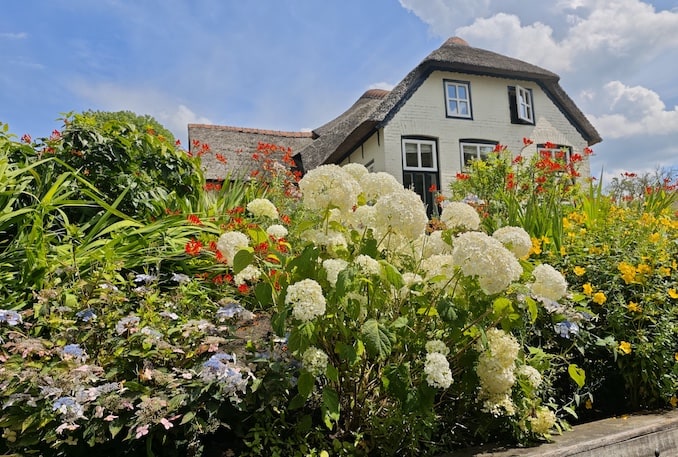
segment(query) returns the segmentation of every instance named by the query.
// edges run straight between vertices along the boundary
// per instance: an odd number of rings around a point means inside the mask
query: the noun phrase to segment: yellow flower
[[[585,403],[585,408],[590,410],[591,408],[592,410],[593,405],[592,401],[589,399],[587,399]]]
[[[674,356],[674,357],[677,363],[678,361],[678,352],[676,352]]]
[[[534,238],[531,238],[532,243],[532,247],[530,253],[531,254],[533,254],[538,255],[542,253],[541,245],[541,241],[539,239],[532,237]]]
[[[560,254],[561,256],[565,256],[567,253],[567,252],[564,246],[561,246],[560,249]]]
[[[672,288],[668,290],[668,295],[673,299],[678,299],[678,292],[673,288]]]
[[[636,268],[632,265],[626,262],[620,262],[617,268],[622,274],[622,279],[628,284],[635,282]]]
[[[581,287],[583,287],[583,291],[585,295],[590,296],[592,293],[593,292],[593,288],[591,284],[590,283],[586,283]]]
[[[582,267],[578,266],[575,266],[573,270],[576,276],[582,276],[586,273],[586,269]]]
[[[678,399],[675,395],[671,397],[669,401],[672,407],[675,408],[678,406]]]
[[[622,353],[626,354],[630,354],[632,351],[631,345],[630,343],[625,341],[621,341],[619,345],[619,349]]]
[[[642,307],[635,302],[630,302],[627,304],[627,308],[629,311],[638,313],[642,312]]]
[[[657,232],[653,233],[649,236],[649,241],[653,243],[657,243],[660,239],[661,237],[659,233]]]
[[[638,273],[645,275],[651,274],[653,268],[648,265],[643,263],[638,265],[637,270]]]
[[[602,292],[596,292],[593,296],[593,301],[598,304],[601,305],[603,305],[606,301],[607,299],[604,293]]]
[[[663,277],[670,276],[671,274],[671,269],[668,267],[660,267],[658,270],[659,274]]]

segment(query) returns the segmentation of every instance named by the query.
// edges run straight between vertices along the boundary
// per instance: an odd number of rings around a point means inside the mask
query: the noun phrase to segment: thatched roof
[[[388,122],[408,100],[417,89],[428,77],[434,71],[456,72],[532,81],[540,85],[547,95],[577,129],[590,146],[602,141],[598,133],[559,84],[559,75],[523,61],[482,49],[471,47],[462,39],[455,37],[449,39],[439,48],[430,54],[397,85],[390,92],[379,91],[378,97],[369,90],[348,110],[337,118],[314,131],[319,137],[299,152],[304,169],[308,170],[324,163],[338,162],[360,145],[370,134]]]
[[[198,124],[188,124],[188,139],[191,152],[197,154],[202,144],[209,144],[209,151],[202,156],[202,164],[207,180],[214,180],[223,179],[230,173],[240,173],[247,174],[252,170],[258,167],[256,162],[252,159],[252,153],[256,152],[259,143],[267,143],[288,148],[295,152],[312,143],[316,136],[311,132],[292,132],[212,125]]]

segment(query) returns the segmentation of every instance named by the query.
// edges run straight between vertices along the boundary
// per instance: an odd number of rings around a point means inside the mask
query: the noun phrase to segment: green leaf
[[[342,342],[338,342],[336,346],[335,351],[343,361],[349,362],[349,365],[353,365],[358,359],[356,349],[351,345]]]
[[[109,424],[109,431],[111,434],[111,438],[115,438],[120,431],[122,430],[123,426],[121,422],[115,421],[110,423]],[[182,421],[183,425],[184,421]]]
[[[570,364],[568,367],[568,372],[570,376],[580,388],[584,386],[585,380],[585,370],[579,367],[575,364]]]
[[[314,326],[312,322],[306,322],[296,327],[291,330],[288,342],[288,349],[294,353],[302,353],[310,346],[313,340],[313,336]]]
[[[333,422],[338,423],[340,416],[340,406],[338,393],[333,389],[327,387],[323,390],[322,397],[322,403],[321,410],[324,423],[330,431],[333,427]]]
[[[395,267],[384,260],[382,260],[378,262],[380,263],[385,273],[387,281],[391,284],[397,289],[402,288],[405,284],[401,274]]]
[[[195,416],[195,412],[191,411],[188,411],[183,417],[180,423],[180,425],[186,424],[187,423],[191,421]]]
[[[392,340],[395,338],[388,328],[374,319],[369,319],[362,325],[361,332],[365,341],[367,351],[371,356],[382,359],[387,357],[392,352]]]
[[[339,372],[337,368],[331,365],[328,365],[326,369],[326,373],[325,373],[328,379],[333,382],[338,382],[339,378]]]
[[[268,242],[269,238],[266,232],[260,228],[251,228],[246,231],[254,245]]]
[[[530,323],[534,323],[536,320],[538,316],[538,308],[536,300],[535,300],[530,297],[526,297],[526,302],[528,307],[528,311],[530,315]]]
[[[315,378],[312,374],[307,371],[303,370],[300,374],[297,385],[299,394],[302,398],[307,399],[310,395],[312,393],[315,382]]]
[[[237,274],[251,264],[254,259],[253,249],[249,246],[238,251],[235,255],[233,261],[233,270],[235,274]]]
[[[260,282],[254,289],[254,293],[255,297],[259,303],[262,307],[267,307],[273,303],[272,287],[269,283],[265,282]]]

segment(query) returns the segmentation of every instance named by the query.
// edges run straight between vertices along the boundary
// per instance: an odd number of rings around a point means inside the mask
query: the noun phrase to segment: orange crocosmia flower
[[[246,294],[249,290],[249,286],[245,284],[242,284],[238,286],[238,291],[243,294]]]
[[[596,304],[602,305],[608,300],[603,292],[596,292],[593,296],[593,302],[598,303]]]
[[[185,246],[185,252],[190,255],[193,256],[197,256],[200,252],[203,246],[202,242],[198,240],[192,239],[187,242]]]
[[[578,266],[575,266],[573,270],[576,276],[582,276],[586,273],[586,269],[582,267]]]
[[[629,354],[632,352],[631,344],[630,343],[625,341],[621,341],[618,348],[623,353],[628,355]]]
[[[590,296],[593,292],[593,288],[591,284],[589,283],[585,283],[582,287],[585,295]]]
[[[195,225],[202,225],[202,222],[198,216],[193,214],[189,214],[187,217],[188,222]]]
[[[673,288],[672,288],[668,290],[668,295],[673,299],[678,299],[678,292]]]

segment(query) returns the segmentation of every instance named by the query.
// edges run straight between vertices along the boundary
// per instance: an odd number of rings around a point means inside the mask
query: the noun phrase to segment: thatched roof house
[[[253,151],[258,141],[271,142],[291,147],[295,152],[295,161],[306,171],[326,163],[360,162],[377,171],[387,171],[407,185],[412,185],[424,175],[423,183],[435,183],[441,189],[463,168],[469,152],[476,148],[481,159],[487,148],[500,142],[515,151],[521,151],[523,137],[533,138],[537,142],[552,142],[576,152],[601,141],[600,135],[559,84],[559,75],[529,63],[493,52],[469,46],[464,40],[454,37],[429,54],[390,91],[374,89],[367,91],[344,113],[310,132],[275,132],[219,126],[189,125],[189,138],[209,143],[213,150],[231,153],[239,149]],[[220,175],[234,163],[221,164],[206,161],[209,176]],[[426,157],[427,165],[409,163],[406,154],[416,154],[421,159],[422,150]],[[464,113],[454,111],[463,104]],[[247,166],[236,160],[235,167]]]

